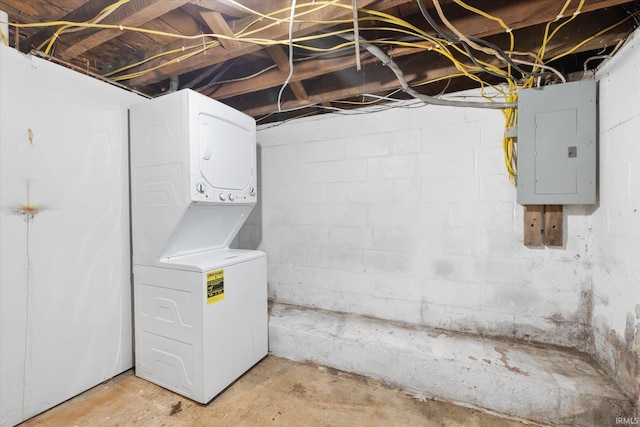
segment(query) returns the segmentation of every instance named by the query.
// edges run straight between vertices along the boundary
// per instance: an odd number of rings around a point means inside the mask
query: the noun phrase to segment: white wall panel
[[[592,217],[593,224],[590,244],[593,269],[593,324],[596,357],[610,375],[614,376],[628,394],[640,405],[640,183],[638,173],[640,162],[640,144],[638,138],[640,134],[640,87],[637,82],[637,73],[640,66],[640,40],[637,32],[614,58],[598,71],[600,110],[599,170],[600,174],[599,207]]]
[[[38,58],[23,55],[10,48],[0,46],[0,385],[0,426],[13,425],[69,398],[131,367],[132,349],[129,230],[127,106],[140,101],[139,96]]]

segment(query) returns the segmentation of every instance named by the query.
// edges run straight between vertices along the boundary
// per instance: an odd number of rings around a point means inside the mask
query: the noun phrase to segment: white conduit
[[[415,98],[422,101],[426,104],[445,106],[478,108],[491,109],[496,109],[513,108],[517,107],[517,103],[497,102],[470,102],[449,100],[433,97],[419,93],[410,87],[404,76],[403,72],[395,62],[379,48],[369,43],[360,36],[360,45],[383,62],[383,64],[393,71],[401,86],[403,91]],[[342,34],[341,37],[350,41],[356,40],[353,34]]]

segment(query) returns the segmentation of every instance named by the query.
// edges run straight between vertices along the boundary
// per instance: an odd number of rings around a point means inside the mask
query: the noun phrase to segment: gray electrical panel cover
[[[596,121],[597,109],[595,80],[580,81],[521,90],[518,96],[517,179],[517,202],[522,205],[539,204],[596,204],[596,172],[597,146]]]

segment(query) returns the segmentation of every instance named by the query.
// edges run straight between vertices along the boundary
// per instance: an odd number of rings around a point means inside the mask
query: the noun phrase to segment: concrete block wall
[[[640,139],[640,86],[637,81],[638,70],[640,66],[640,41],[637,35],[610,61],[598,71],[600,102],[600,150],[599,168],[600,175],[599,206],[592,216],[592,234],[590,244],[590,252],[594,297],[592,321],[595,341],[595,354],[599,362],[619,383],[627,394],[634,397],[640,408]]]
[[[527,249],[523,244],[523,209],[515,203],[516,193],[504,170],[501,143],[503,120],[500,111],[410,105],[405,108],[351,115],[331,114],[264,127],[258,130],[260,202],[240,234],[240,246],[265,250],[269,258],[269,295],[274,301],[459,331],[517,338],[587,350],[590,346],[591,281],[588,273],[587,246],[590,236],[590,219],[585,208],[566,208],[566,248]]]

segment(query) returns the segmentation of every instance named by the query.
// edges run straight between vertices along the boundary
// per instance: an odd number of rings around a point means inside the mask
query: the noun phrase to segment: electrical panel
[[[574,204],[596,204],[597,135],[596,128],[597,111],[596,80],[580,81],[521,90],[518,96],[517,171],[517,202],[522,205],[543,204],[557,205]]]

